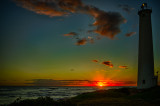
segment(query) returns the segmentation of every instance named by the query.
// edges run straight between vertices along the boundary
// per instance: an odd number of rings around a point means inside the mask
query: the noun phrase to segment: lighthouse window
[[[145,84],[145,80],[143,80],[142,83]]]

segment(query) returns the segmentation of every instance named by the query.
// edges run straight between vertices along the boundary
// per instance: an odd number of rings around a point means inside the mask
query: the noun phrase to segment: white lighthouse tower
[[[138,11],[139,19],[139,48],[138,65],[138,89],[144,89],[153,87],[157,85],[157,76],[154,75],[154,60],[153,49],[152,32],[151,17],[152,9],[150,9],[147,7],[147,3],[143,3],[145,4],[142,4],[141,9],[142,10]]]

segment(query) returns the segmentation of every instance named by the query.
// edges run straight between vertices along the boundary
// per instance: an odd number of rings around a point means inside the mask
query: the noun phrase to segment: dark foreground
[[[49,97],[40,97],[36,99],[34,99],[20,100],[19,97],[16,101],[6,106],[160,106],[160,87],[156,87],[154,88],[143,90],[138,90],[135,88],[123,88],[117,89],[101,90],[89,93],[84,93],[77,96],[69,99],[65,99],[56,101]]]

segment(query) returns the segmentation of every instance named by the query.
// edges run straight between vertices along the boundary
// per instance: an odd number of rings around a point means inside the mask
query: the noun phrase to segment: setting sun
[[[98,82],[98,86],[102,86],[100,87],[104,86],[103,82]]]

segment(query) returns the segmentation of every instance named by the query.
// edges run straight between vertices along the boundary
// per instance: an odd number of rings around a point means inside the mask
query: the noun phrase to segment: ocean
[[[73,97],[78,95],[82,93],[88,92],[92,92],[98,90],[105,90],[114,88],[115,89],[122,88],[120,87],[35,87],[32,86],[28,87],[25,86],[21,87],[0,87],[0,105],[3,104],[8,104],[14,101],[19,97],[21,97],[21,100],[26,99],[35,99],[39,97],[43,97],[48,96],[54,99],[55,100],[57,100],[67,98]]]

